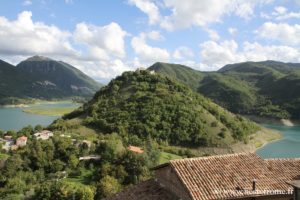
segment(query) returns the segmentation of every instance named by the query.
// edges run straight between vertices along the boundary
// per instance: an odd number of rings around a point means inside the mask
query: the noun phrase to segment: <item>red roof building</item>
[[[27,137],[26,136],[22,136],[22,137],[17,138],[16,143],[17,146],[25,146],[27,142]]]
[[[145,199],[162,200],[167,195],[171,195],[173,199],[192,200],[207,200],[230,199],[238,199],[249,200],[253,199],[260,200],[288,200],[292,199],[293,188],[288,182],[300,179],[300,159],[274,159],[266,160],[261,158],[255,154],[251,153],[233,154],[175,160],[154,168],[155,172],[155,178],[150,181],[152,185],[151,187],[144,182],[127,189],[111,198],[111,200],[129,199],[124,196],[131,194],[131,199]],[[156,196],[152,195],[157,191]]]
[[[128,148],[128,150],[138,154],[142,154],[144,152],[140,147],[132,146],[130,145]]]

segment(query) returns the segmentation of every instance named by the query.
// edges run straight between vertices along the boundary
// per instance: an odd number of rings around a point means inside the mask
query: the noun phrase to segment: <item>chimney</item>
[[[256,189],[256,179],[254,178],[252,182],[252,190],[255,191]]]

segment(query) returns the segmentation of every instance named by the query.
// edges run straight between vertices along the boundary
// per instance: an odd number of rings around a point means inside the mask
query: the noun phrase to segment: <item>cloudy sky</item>
[[[22,60],[33,55],[41,55],[65,61],[75,66],[98,81],[105,82],[127,70],[132,70],[138,67],[147,67],[158,61],[185,64],[196,69],[208,71],[216,70],[226,64],[247,61],[277,60],[288,62],[300,62],[300,0],[87,0],[9,0],[0,2],[0,59],[16,64]]]

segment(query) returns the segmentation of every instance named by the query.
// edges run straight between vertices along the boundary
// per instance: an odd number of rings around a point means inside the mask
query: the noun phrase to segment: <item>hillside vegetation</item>
[[[49,100],[54,99],[60,99],[74,97],[84,97],[82,98],[91,97],[101,86],[101,85],[74,67],[61,61],[56,61],[49,58],[38,56],[34,56],[20,63],[16,67],[10,64],[0,60],[0,104],[15,104],[27,102],[31,99],[45,99]]]
[[[129,141],[144,140],[148,138],[152,138],[159,142],[173,145],[190,146],[227,146],[237,141],[243,141],[251,134],[257,131],[260,128],[255,124],[239,116],[237,116],[225,110],[208,99],[194,92],[186,86],[167,77],[157,74],[152,75],[147,71],[139,71],[137,72],[126,72],[112,81],[98,92],[91,101],[72,113],[64,117],[67,119],[82,118],[85,126],[91,127],[104,134],[117,133]]]
[[[201,72],[182,65],[162,63],[157,63],[150,67],[149,69],[176,79],[184,83],[194,90],[213,100],[216,103],[235,113],[261,116],[275,118],[284,118],[299,119],[300,105],[300,64],[284,63],[272,61],[267,61],[263,62],[248,62],[228,65],[215,72]]]

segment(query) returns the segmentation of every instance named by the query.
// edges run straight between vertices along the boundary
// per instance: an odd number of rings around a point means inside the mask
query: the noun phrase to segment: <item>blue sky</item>
[[[22,60],[34,55],[41,55],[68,62],[99,81],[105,82],[127,70],[133,70],[139,67],[147,67],[158,61],[184,64],[196,69],[208,71],[216,70],[227,64],[246,61],[277,60],[287,62],[300,62],[300,0],[167,0],[70,0],[20,0],[6,1],[2,0],[0,8],[0,59],[16,64]]]

